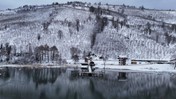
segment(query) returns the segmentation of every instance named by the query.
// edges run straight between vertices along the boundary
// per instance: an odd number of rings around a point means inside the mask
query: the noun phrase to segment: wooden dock
[[[104,77],[104,74],[103,73],[99,73],[91,72],[93,73],[87,72],[82,72],[81,71],[80,76],[89,77]]]
[[[104,77],[105,74],[101,72],[91,72],[85,71],[73,70],[75,71],[71,71],[71,76],[76,77]]]

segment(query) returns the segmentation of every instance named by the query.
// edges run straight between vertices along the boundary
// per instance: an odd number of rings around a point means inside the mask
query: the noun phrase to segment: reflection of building
[[[126,73],[124,72],[119,72],[118,79],[119,80],[126,80],[127,78]]]
[[[126,57],[128,56],[120,56],[118,57],[119,61],[119,65],[126,65],[126,62],[128,58]]]

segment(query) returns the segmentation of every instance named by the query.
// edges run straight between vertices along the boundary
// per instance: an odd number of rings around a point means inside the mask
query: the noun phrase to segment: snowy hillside
[[[168,11],[152,10],[143,8],[136,8],[124,5],[120,6],[121,5],[86,4],[77,2],[77,3],[58,4],[35,6],[25,6],[10,10],[0,11],[0,42],[1,46],[0,51],[0,57],[3,62],[3,57],[8,57],[13,60],[13,54],[22,53],[27,53],[31,51],[36,59],[37,54],[46,54],[46,57],[52,55],[47,49],[41,51],[36,54],[37,47],[42,46],[46,46],[49,48],[56,46],[58,52],[62,59],[69,59],[73,56],[71,51],[74,47],[76,50],[76,54],[81,58],[84,53],[92,52],[99,56],[107,56],[110,58],[116,58],[120,55],[128,55],[129,58],[138,59],[170,59],[175,53],[176,45],[175,47],[176,37],[176,11]],[[6,45],[10,46],[10,51],[9,55],[3,53],[9,48]],[[42,58],[43,60],[46,58]]]

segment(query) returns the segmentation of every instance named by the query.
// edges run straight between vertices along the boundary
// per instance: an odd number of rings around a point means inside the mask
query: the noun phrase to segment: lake
[[[176,99],[176,74],[172,73],[140,72],[133,72],[127,71],[129,72],[116,71],[106,70],[104,77],[81,77],[72,75],[71,70],[73,69],[65,68],[0,68],[0,99]]]

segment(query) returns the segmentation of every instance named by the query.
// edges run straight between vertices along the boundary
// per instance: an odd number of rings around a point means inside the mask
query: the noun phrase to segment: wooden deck
[[[103,77],[105,75],[102,73],[97,73],[91,72],[93,73],[87,72],[82,72],[81,71],[80,76],[93,77]]]
[[[104,77],[105,74],[101,72],[92,72],[84,71],[74,70],[76,71],[71,71],[71,75],[75,77]]]

